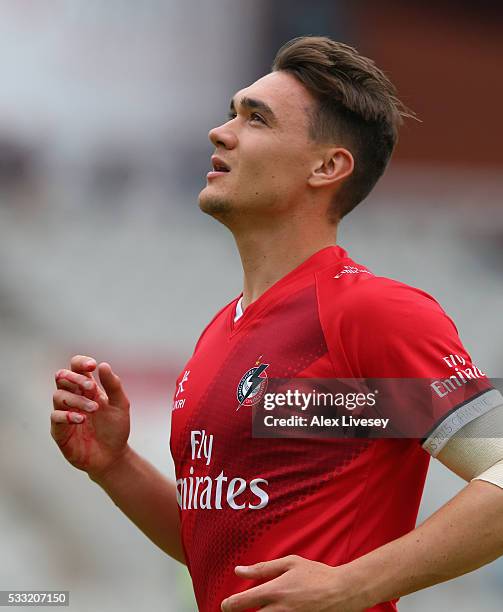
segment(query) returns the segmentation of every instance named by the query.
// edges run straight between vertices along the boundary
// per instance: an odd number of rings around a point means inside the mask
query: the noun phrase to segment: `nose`
[[[229,150],[234,148],[237,144],[237,139],[236,135],[230,127],[229,122],[221,125],[210,130],[208,136],[210,140],[215,147],[222,147]]]

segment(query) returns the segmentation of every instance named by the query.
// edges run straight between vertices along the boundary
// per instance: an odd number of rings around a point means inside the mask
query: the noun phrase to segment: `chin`
[[[218,218],[228,215],[232,209],[231,201],[220,196],[207,193],[207,186],[199,195],[199,207],[205,213]]]

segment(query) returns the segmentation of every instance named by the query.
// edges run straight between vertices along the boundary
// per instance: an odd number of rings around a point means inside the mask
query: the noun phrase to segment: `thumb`
[[[272,579],[277,577],[289,570],[292,566],[292,563],[288,556],[283,558],[277,559],[271,561],[263,562],[248,566],[237,566],[235,569],[235,573],[239,576],[250,579]]]
[[[108,397],[110,404],[117,406],[122,409],[127,410],[129,407],[129,401],[122,387],[120,379],[112,370],[111,366],[107,362],[103,362],[98,365],[98,370],[100,381]]]

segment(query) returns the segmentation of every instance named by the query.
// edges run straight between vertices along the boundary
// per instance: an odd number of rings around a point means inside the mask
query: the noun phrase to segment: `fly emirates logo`
[[[265,489],[268,485],[268,481],[262,478],[255,478],[249,481],[239,476],[232,477],[225,474],[223,469],[216,478],[195,475],[195,467],[210,467],[214,445],[214,436],[203,430],[192,430],[190,436],[192,461],[195,465],[191,465],[189,472],[190,476],[177,479],[176,483],[178,504],[182,510],[198,509],[219,510],[225,507],[229,507],[234,510],[258,510],[268,506],[269,496]],[[242,501],[242,496],[248,489],[252,495],[252,499],[246,494],[246,501]]]

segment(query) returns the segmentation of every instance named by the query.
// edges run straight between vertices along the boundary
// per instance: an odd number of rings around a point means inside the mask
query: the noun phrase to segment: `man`
[[[173,404],[171,446],[178,481],[170,482],[128,446],[129,404],[119,378],[108,363],[77,355],[57,375],[51,433],[68,461],[89,475],[154,543],[190,569],[200,610],[334,611],[395,610],[398,597],[468,572],[498,557],[503,551],[503,447],[498,436],[503,430],[503,398],[489,383],[462,346],[453,323],[434,300],[422,291],[372,274],[335,245],[338,221],[366,197],[384,170],[392,152],[403,115],[408,116],[388,79],[371,61],[344,44],[313,36],[293,40],[278,51],[272,72],[234,95],[228,121],[208,134],[216,150],[206,185],[200,195],[200,208],[226,225],[235,237],[244,270],[244,292],[217,314],[200,337],[193,355],[178,377]],[[252,436],[252,408],[260,403],[269,379],[389,378],[433,378],[438,397],[431,429],[422,441],[408,438],[307,438],[267,439]],[[430,454],[470,482],[456,497],[414,530]],[[427,411],[420,396],[417,404],[402,409],[402,416]],[[97,368],[101,387],[92,376]]]

